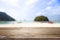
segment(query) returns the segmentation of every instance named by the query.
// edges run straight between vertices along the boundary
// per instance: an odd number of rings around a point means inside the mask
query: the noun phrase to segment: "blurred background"
[[[10,18],[13,18],[17,21],[29,22],[33,22],[34,20],[37,16],[41,16],[41,15],[45,16],[50,20],[48,21],[56,22],[60,22],[60,0],[0,0],[0,12],[5,12],[5,14],[9,14],[8,15],[12,17]]]

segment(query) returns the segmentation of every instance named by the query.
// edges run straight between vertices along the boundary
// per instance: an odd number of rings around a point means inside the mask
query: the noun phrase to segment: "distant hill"
[[[15,21],[15,19],[11,17],[4,12],[0,12],[0,21]]]

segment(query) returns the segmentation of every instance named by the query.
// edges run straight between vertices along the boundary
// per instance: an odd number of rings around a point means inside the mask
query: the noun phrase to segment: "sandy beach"
[[[52,38],[56,37],[54,38],[60,37],[60,25],[56,23],[57,24],[53,23],[55,24],[47,23],[42,23],[36,22],[38,23],[34,22],[36,23],[18,23],[10,24],[6,24],[2,25],[4,24],[0,25],[0,33],[1,37],[12,38],[51,38],[54,37]]]

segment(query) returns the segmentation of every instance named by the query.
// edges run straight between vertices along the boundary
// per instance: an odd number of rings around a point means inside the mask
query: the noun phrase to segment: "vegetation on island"
[[[39,22],[40,21],[45,22],[46,20],[46,22],[50,20],[45,16],[37,16],[34,20],[34,21],[38,21]]]

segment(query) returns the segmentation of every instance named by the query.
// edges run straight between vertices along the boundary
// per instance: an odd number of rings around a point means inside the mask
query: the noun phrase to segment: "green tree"
[[[33,20],[36,21],[49,21],[47,17],[43,16],[38,16]]]

